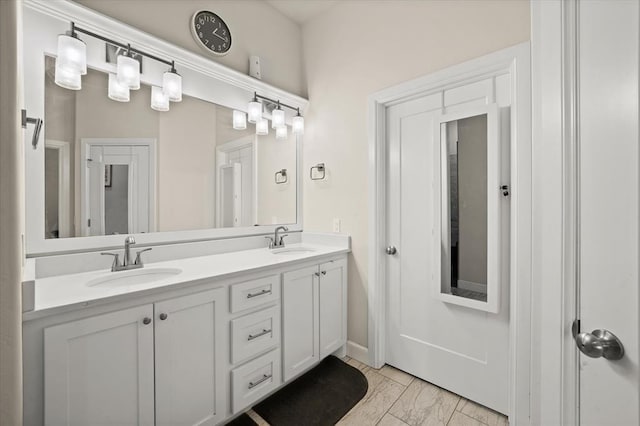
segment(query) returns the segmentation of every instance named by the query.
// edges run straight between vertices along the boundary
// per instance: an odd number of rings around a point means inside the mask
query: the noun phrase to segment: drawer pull
[[[253,335],[250,334],[247,339],[249,341],[251,341],[262,336],[272,332],[272,329],[263,329],[263,331],[257,334]]]
[[[247,294],[247,299],[253,298],[259,296],[267,294],[271,294],[271,290],[269,289],[263,289],[263,290],[257,293],[251,293]]]
[[[248,386],[248,389],[251,389],[268,380],[272,378],[272,375],[270,375],[264,374],[262,378],[255,382],[250,382]]]

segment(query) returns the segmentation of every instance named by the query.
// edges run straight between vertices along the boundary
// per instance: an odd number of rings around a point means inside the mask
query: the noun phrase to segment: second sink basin
[[[170,277],[180,274],[182,270],[178,268],[143,268],[135,270],[114,272],[94,279],[88,282],[86,286],[93,287],[111,287],[109,288],[123,287],[150,283],[163,280]]]
[[[287,247],[278,249],[274,249],[270,251],[272,254],[287,255],[305,254],[306,253],[315,252],[316,250],[312,248],[300,246],[296,247]]]

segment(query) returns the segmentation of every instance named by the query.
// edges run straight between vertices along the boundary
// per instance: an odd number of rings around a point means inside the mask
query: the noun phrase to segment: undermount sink
[[[183,269],[175,268],[143,268],[135,270],[114,272],[107,275],[96,278],[88,282],[86,286],[93,287],[108,287],[113,288],[131,286],[156,282],[180,274]]]
[[[303,254],[306,253],[315,252],[316,250],[312,248],[306,247],[284,247],[286,248],[274,249],[270,251],[272,254],[289,255]]]

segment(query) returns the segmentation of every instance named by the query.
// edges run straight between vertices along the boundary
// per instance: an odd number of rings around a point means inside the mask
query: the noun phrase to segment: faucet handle
[[[151,248],[145,248],[147,249],[143,249],[136,252],[136,258],[134,262],[134,265],[138,265],[143,266],[142,257],[141,259],[141,254],[145,252],[150,251],[153,249]]]
[[[268,248],[271,249],[274,247],[274,238],[270,236],[265,236],[264,238],[269,240]]]
[[[288,236],[290,234],[285,234],[281,236],[280,237],[279,244],[280,246],[284,246],[284,238]]]
[[[119,260],[119,255],[118,253],[102,252],[99,254],[104,255],[109,255],[114,257],[114,259],[112,265],[112,271],[116,270],[120,265]]]

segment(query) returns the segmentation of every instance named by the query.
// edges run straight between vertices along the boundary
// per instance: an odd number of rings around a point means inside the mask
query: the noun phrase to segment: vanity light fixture
[[[134,53],[165,64],[171,66],[170,70],[164,73],[162,78],[163,82],[162,88],[152,86],[152,93],[151,104],[153,109],[160,111],[169,111],[169,101],[178,102],[182,101],[182,78],[175,68],[175,61],[166,60],[141,50],[132,48],[130,44],[120,43],[109,38],[76,26],[74,22],[71,22],[71,30],[66,34],[58,35],[58,50],[56,62],[55,83],[62,87],[73,90],[81,90],[81,75],[87,74],[86,44],[78,38],[77,33],[82,33],[110,44],[126,50],[126,53],[117,57],[117,71],[115,76],[109,75],[108,97],[116,101],[125,102],[129,101],[129,90],[136,90],[140,88],[140,62],[132,57]]]
[[[175,102],[182,102],[182,79],[181,75],[176,72],[174,63],[172,61],[171,69],[163,74],[163,90],[167,95],[170,101]]]
[[[157,111],[164,112],[169,111],[169,99],[168,95],[164,92],[162,88],[157,86],[152,86],[151,97],[151,108]]]
[[[280,106],[280,102],[278,100],[277,104],[277,108],[272,111],[272,128],[277,129],[281,127],[286,126],[285,121],[285,114],[284,110],[282,110]]]
[[[117,56],[117,78],[120,83],[128,86],[132,90],[138,90],[140,87],[140,63],[131,56],[131,49],[129,44],[126,54]]]
[[[276,127],[276,139],[287,139],[288,133],[288,129],[286,125],[282,125],[284,126]]]
[[[256,123],[256,135],[263,136],[267,136],[269,131],[268,120],[264,118],[260,118]]]
[[[272,112],[272,126],[276,131],[276,138],[283,139],[287,137],[288,129],[286,128],[285,113],[282,107],[288,108],[296,112],[296,116],[292,117],[292,130],[295,135],[302,135],[304,132],[304,119],[300,113],[300,109],[283,103],[278,100],[274,100],[264,96],[259,95],[255,92],[252,100],[248,105],[248,121],[251,123],[256,123],[256,135],[268,135],[268,121],[262,118],[262,104],[259,100],[264,100],[276,105],[276,107]],[[235,127],[235,115],[234,113],[234,129]]]
[[[125,84],[120,83],[116,75],[112,73],[109,73],[108,88],[108,95],[109,99],[120,102],[129,102],[130,98],[130,91],[129,87]]]
[[[299,107],[297,110],[297,115],[292,118],[292,129],[293,133],[297,135],[301,135],[304,134],[304,119],[300,114]]]
[[[257,93],[254,92],[254,96],[253,101],[249,102],[247,112],[248,110],[248,121],[251,123],[257,123],[262,117],[262,104],[258,101],[257,97]]]
[[[238,130],[242,130],[246,129],[247,125],[246,115],[243,111],[234,110],[233,113],[233,129]]]

